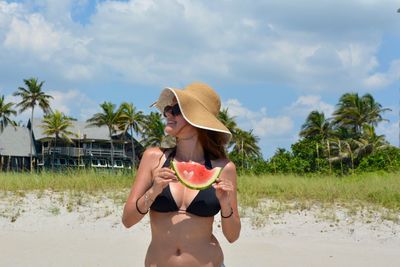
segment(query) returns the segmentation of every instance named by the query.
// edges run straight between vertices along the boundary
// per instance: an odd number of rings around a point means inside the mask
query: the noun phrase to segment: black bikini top
[[[204,190],[200,190],[185,211],[188,213],[203,217],[211,217],[217,214],[220,210],[220,205],[215,193],[215,188],[211,187]],[[150,208],[151,210],[159,212],[175,212],[180,210],[177,205],[172,195],[169,184],[156,198]],[[163,167],[169,167],[171,161],[175,155],[175,151],[176,150],[172,151],[163,165]],[[212,169],[211,161],[205,153],[205,165],[207,169]]]

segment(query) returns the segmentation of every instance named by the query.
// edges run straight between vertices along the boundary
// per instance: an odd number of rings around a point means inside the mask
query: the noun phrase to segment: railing
[[[84,150],[83,148],[65,147],[47,147],[45,148],[44,148],[43,152],[46,156],[46,154],[58,153],[56,154],[66,155],[74,157],[84,156]]]
[[[90,149],[85,149],[85,155],[88,156],[97,156],[110,157],[111,155],[111,149],[102,149],[98,148],[94,149],[93,147],[92,149],[88,148]],[[121,157],[126,157],[126,154],[124,150],[120,149],[114,149],[113,154],[114,156]]]
[[[49,155],[53,153],[56,153],[61,155],[65,155],[73,157],[88,156],[94,156],[111,157],[111,149],[93,148],[86,148],[62,147],[46,147],[43,151],[44,156],[45,155]],[[125,151],[121,149],[114,149],[113,157],[128,157],[132,156],[132,153],[128,153]]]

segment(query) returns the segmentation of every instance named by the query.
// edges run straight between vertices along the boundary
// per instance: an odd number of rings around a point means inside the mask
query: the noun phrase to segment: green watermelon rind
[[[172,161],[172,163],[171,165],[179,181],[187,187],[191,189],[198,190],[203,190],[209,188],[217,179],[221,173],[222,169],[221,167],[216,167],[211,170],[216,170],[215,174],[210,178],[207,184],[201,186],[197,186],[187,182],[184,178],[180,177],[179,173],[177,169],[176,162]]]

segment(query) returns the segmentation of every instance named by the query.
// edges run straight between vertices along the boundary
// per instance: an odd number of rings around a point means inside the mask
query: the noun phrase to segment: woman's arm
[[[130,194],[125,204],[122,217],[122,223],[128,228],[139,222],[148,211],[155,198],[160,194],[165,186],[172,181],[177,181],[173,171],[167,168],[159,168],[163,154],[163,152],[158,148],[150,148],[145,151],[139,166],[135,180],[132,186]]]
[[[221,217],[223,234],[230,243],[232,243],[238,239],[240,234],[241,226],[237,203],[237,179],[236,168],[233,162],[229,162],[223,169],[218,182],[214,186],[216,189],[216,195],[220,202],[221,208]]]

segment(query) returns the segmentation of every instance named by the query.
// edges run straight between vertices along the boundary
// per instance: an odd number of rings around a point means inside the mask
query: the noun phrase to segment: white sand
[[[68,211],[69,198],[58,193],[46,194],[39,199],[34,193],[23,197],[5,196],[0,199],[0,266],[142,266],[150,236],[148,216],[139,224],[130,229],[125,229],[120,222],[122,206],[113,204],[109,198],[82,198],[80,205],[73,205],[72,211]],[[339,221],[321,220],[321,212],[317,209],[288,213],[268,219],[263,227],[257,228],[252,227],[250,218],[246,217],[242,219],[241,239],[230,245],[224,238],[216,221],[214,231],[222,246],[225,254],[225,263],[226,267],[243,266],[253,267],[262,266],[350,266],[354,267],[379,266],[400,266],[400,225],[389,221],[384,221],[372,213],[364,223],[361,215],[356,218],[348,218],[342,210],[338,207],[335,217]],[[12,218],[17,219],[11,223]]]

